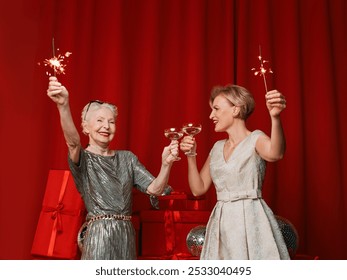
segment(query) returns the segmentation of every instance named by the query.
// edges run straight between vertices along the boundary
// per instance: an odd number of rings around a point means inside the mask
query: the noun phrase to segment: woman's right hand
[[[186,136],[181,140],[180,145],[180,149],[185,153],[190,151],[195,152],[196,152],[196,142],[194,137],[190,136]]]
[[[49,82],[47,91],[47,95],[58,105],[64,105],[68,104],[68,99],[69,95],[67,90],[58,80],[55,76],[51,76],[50,78],[49,76]]]

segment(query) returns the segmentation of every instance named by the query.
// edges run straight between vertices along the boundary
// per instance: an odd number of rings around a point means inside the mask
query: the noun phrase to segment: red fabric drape
[[[164,128],[181,125],[184,121],[196,121],[203,124],[203,130],[197,137],[199,166],[203,164],[214,142],[226,135],[215,134],[209,117],[210,111],[208,100],[211,88],[218,84],[237,83],[251,90],[257,102],[256,110],[248,124],[250,129],[259,128],[270,134],[270,122],[264,99],[264,87],[262,79],[253,75],[251,68],[258,67],[259,44],[274,73],[267,76],[268,88],[280,90],[287,98],[288,106],[282,116],[287,142],[286,156],[281,162],[269,164],[264,189],[264,197],[275,213],[290,220],[297,228],[300,239],[299,253],[327,259],[347,259],[346,229],[347,199],[346,186],[347,132],[343,117],[347,96],[345,77],[347,73],[347,2],[343,0],[282,1],[266,0],[115,0],[111,1],[75,0],[0,0],[0,62],[1,105],[0,115],[2,162],[0,181],[0,259],[30,259],[30,250],[38,218],[49,169],[67,169],[67,150],[60,128],[58,114],[54,104],[46,96],[47,78],[44,67],[36,64],[52,55],[51,40],[55,37],[55,45],[61,52],[72,51],[65,75],[57,77],[69,88],[72,111],[78,127],[82,108],[90,99],[101,99],[117,104],[119,111],[114,149],[131,149],[155,176],[159,170],[161,151],[168,141],[163,134]],[[175,190],[189,192],[186,176],[186,163],[184,159],[174,165],[170,182]],[[209,194],[212,203],[214,196],[212,188]]]

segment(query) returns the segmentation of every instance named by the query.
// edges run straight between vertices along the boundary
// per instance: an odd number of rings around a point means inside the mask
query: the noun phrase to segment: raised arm
[[[178,150],[178,141],[176,140],[172,140],[174,141],[171,141],[170,145],[164,148],[162,155],[162,161],[161,168],[157,176],[149,186],[147,189],[147,193],[151,194],[152,195],[161,195],[163,192],[168,183],[170,173],[173,162],[177,160]]]
[[[79,133],[76,128],[71,114],[69,103],[69,96],[68,92],[64,86],[58,81],[56,77],[49,77],[49,83],[47,91],[47,94],[56,104],[59,112],[61,125],[63,132],[68,148],[70,157],[74,163],[79,163],[79,155],[81,146]]]
[[[271,90],[266,95],[266,104],[268,108],[270,114],[271,120],[271,134],[270,138],[264,135],[259,138],[256,144],[256,149],[260,156],[264,159],[271,162],[276,161],[283,158],[286,146],[285,138],[283,129],[280,117],[280,113],[286,108],[286,102],[285,98],[281,93],[276,90]]]
[[[208,157],[205,163],[200,172],[197,167],[196,156],[187,156],[188,166],[188,181],[191,191],[194,196],[200,196],[206,193],[210,187],[212,182],[210,171],[210,157]],[[190,136],[185,136],[182,140],[180,146],[181,150],[184,152],[192,151],[196,152],[196,143],[194,138]]]

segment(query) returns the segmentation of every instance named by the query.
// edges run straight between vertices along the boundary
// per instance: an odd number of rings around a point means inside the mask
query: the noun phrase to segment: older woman
[[[252,113],[255,107],[254,100],[250,92],[244,88],[236,85],[228,85],[224,87],[215,87],[212,91],[210,101],[212,111],[209,118],[215,123],[215,132],[227,132],[227,139],[217,141],[211,151],[200,173],[197,168],[196,156],[188,156],[188,175],[189,183],[192,193],[197,196],[206,193],[213,182],[217,192],[217,202],[210,216],[202,252],[201,259],[289,259],[289,255],[284,241],[273,213],[262,198],[261,190],[265,173],[266,161],[274,162],[282,158],[285,150],[285,140],[280,119],[280,113],[286,106],[285,98],[281,93],[275,90],[266,93],[266,103],[270,114],[272,126],[271,137],[259,130],[251,131],[247,129],[245,121]],[[180,146],[182,151],[196,150],[195,139],[187,135],[181,142]]]
[[[56,103],[60,115],[61,125],[68,148],[68,162],[76,185],[84,201],[88,213],[87,217],[88,225],[84,241],[81,259],[88,259],[108,260],[115,259],[136,259],[135,232],[131,222],[132,200],[132,189],[134,185],[141,191],[151,195],[161,195],[166,188],[172,164],[176,159],[178,151],[178,141],[172,141],[169,146],[165,147],[162,154],[162,162],[160,172],[156,178],[146,170],[135,155],[131,151],[112,150],[108,147],[114,137],[116,130],[117,109],[115,105],[99,101],[91,101],[84,108],[82,112],[82,123],[83,133],[89,137],[89,143],[86,149],[82,148],[79,134],[74,124],[70,111],[68,90],[54,77],[50,77],[47,94]]]

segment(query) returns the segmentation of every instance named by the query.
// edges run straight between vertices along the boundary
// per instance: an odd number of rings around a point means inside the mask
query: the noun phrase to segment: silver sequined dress
[[[116,151],[115,156],[105,156],[97,155],[82,149],[80,155],[80,161],[78,165],[74,164],[69,157],[69,166],[77,188],[83,198],[89,217],[106,214],[115,214],[132,215],[132,189],[135,185],[140,191],[145,192],[147,188],[154,179],[154,178],[139,161],[134,154],[128,151]],[[131,221],[127,221],[111,219],[102,219],[93,222],[89,225],[88,230],[83,243],[83,247],[81,259],[104,260],[136,259],[136,254],[135,231]]]
[[[210,153],[210,168],[211,176],[217,192],[217,202],[212,212],[207,226],[205,240],[201,255],[201,259],[230,259],[241,260],[250,259],[254,260],[259,259],[266,259],[270,260],[279,259],[290,259],[284,240],[276,220],[272,211],[261,197],[262,184],[265,175],[266,163],[257,153],[255,149],[255,143],[259,136],[263,133],[259,130],[255,130],[237,146],[227,162],[224,158],[223,150],[226,139],[216,142]]]

